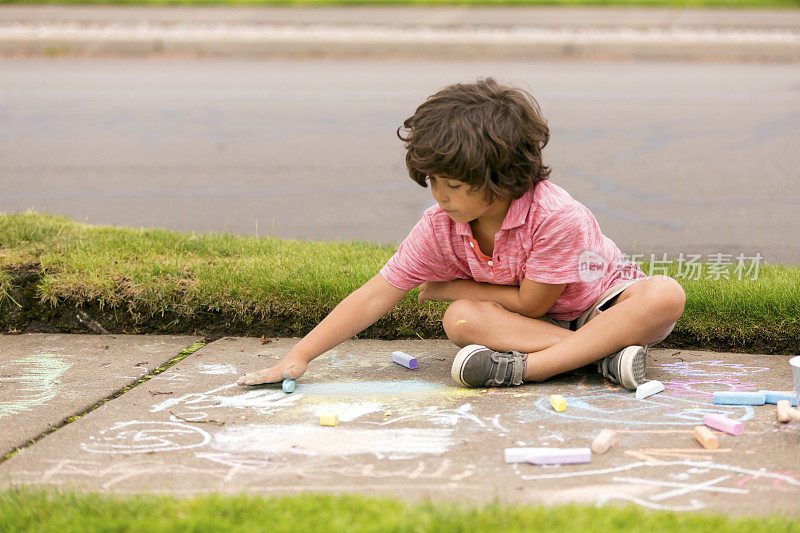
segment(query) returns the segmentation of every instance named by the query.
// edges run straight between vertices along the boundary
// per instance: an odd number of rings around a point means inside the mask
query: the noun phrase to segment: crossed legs
[[[443,325],[448,338],[460,347],[470,344],[480,344],[497,351],[514,350],[529,354],[524,379],[528,381],[542,381],[553,376],[594,362],[627,346],[652,344],[662,339],[682,314],[685,306],[685,293],[679,283],[670,277],[659,275],[636,283],[625,289],[611,306],[575,331],[570,331],[550,323],[511,312],[494,302],[471,300],[457,300],[449,306],[443,318]]]

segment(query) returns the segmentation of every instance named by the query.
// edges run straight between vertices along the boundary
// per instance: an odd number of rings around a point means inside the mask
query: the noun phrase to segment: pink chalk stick
[[[734,420],[719,414],[706,414],[703,418],[704,424],[710,427],[730,434],[736,436],[742,435],[744,431],[743,423],[740,421]]]

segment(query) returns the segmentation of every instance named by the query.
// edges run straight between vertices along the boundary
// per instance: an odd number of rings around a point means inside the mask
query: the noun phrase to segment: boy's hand
[[[293,361],[285,358],[275,366],[240,377],[237,382],[238,385],[255,385],[267,383],[274,383],[282,381],[285,379],[297,379],[305,373],[308,364],[298,361]]]
[[[428,300],[439,301],[451,301],[454,299],[448,293],[448,289],[451,285],[451,282],[443,281],[445,282],[428,282],[422,283],[419,287],[419,292],[418,301],[421,303]]]

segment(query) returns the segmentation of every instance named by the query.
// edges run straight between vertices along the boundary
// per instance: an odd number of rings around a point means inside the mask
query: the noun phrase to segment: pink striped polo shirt
[[[617,245],[601,232],[598,222],[588,208],[576,200],[560,186],[545,180],[511,203],[500,230],[495,236],[495,245],[491,258],[482,253],[468,223],[455,222],[437,205],[429,207],[380,272],[385,280],[399,289],[410,290],[424,282],[469,279],[501,285],[520,285],[523,278],[546,284],[566,284],[565,290],[546,314],[554,319],[573,320],[592,305],[604,291],[620,281],[647,277],[635,262],[626,261]]]

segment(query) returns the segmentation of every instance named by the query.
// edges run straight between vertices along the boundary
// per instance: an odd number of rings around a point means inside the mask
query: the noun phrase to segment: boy
[[[524,381],[537,381],[595,362],[603,376],[632,390],[644,380],[646,349],[667,337],[684,310],[685,294],[681,286],[669,276],[646,277],[636,263],[620,261],[622,254],[613,241],[603,235],[592,212],[547,178],[551,169],[543,164],[541,151],[549,140],[549,129],[534,98],[522,89],[503,87],[489,77],[472,84],[454,84],[429,97],[403,125],[408,134],[396,133],[406,144],[406,162],[411,178],[431,191],[438,204],[428,209],[378,275],[348,296],[274,367],[239,378],[238,384],[248,386],[302,376],[311,360],[360,332],[392,309],[410,289],[420,286],[419,300],[452,301],[442,320],[447,337],[461,348],[452,365],[452,376],[460,385],[474,387],[519,385]]]

